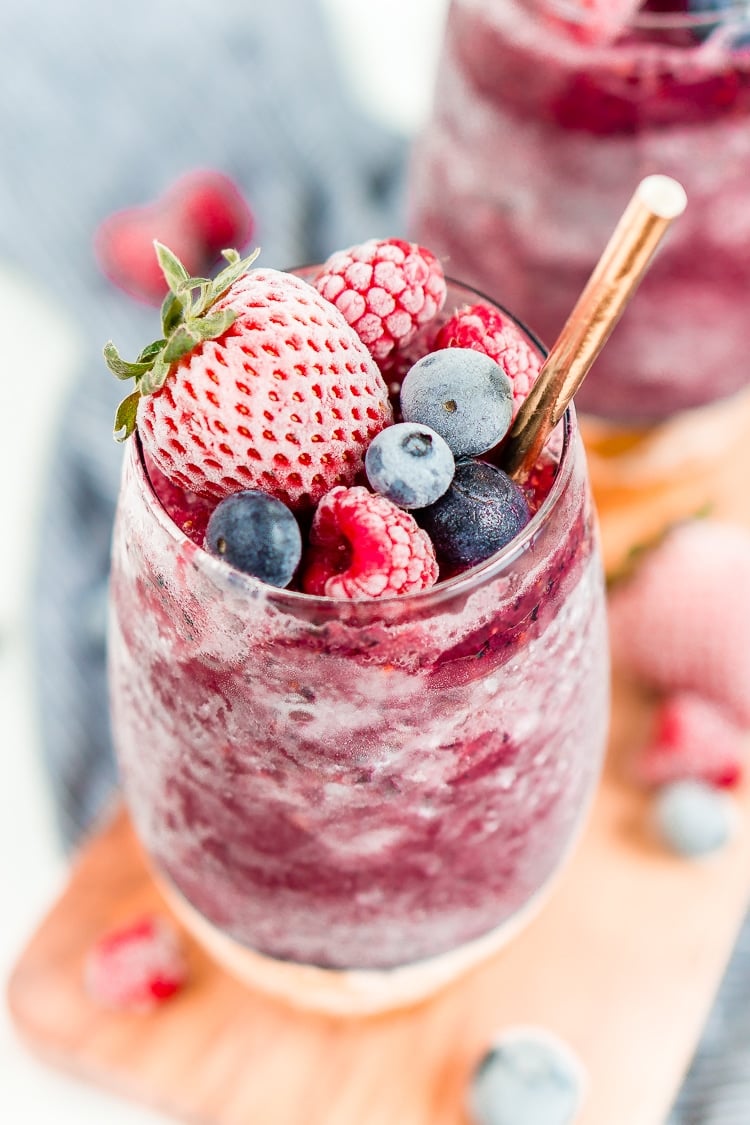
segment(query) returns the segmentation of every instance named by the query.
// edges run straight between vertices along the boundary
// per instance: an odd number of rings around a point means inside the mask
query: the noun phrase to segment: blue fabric
[[[402,233],[403,145],[360,118],[340,87],[319,11],[313,0],[219,0],[215,3],[128,0],[128,4],[104,5],[91,0],[9,2],[0,8],[0,262],[20,267],[75,320],[85,341],[84,363],[61,420],[41,526],[39,560],[55,559],[55,566],[39,565],[32,601],[45,760],[65,845],[74,843],[116,785],[109,738],[104,661],[104,638],[110,532],[122,453],[111,439],[111,420],[120,389],[101,361],[101,344],[111,336],[126,357],[151,338],[156,315],[115,290],[99,273],[92,254],[92,235],[100,220],[118,208],[155,198],[183,172],[205,166],[231,174],[252,202],[263,263],[281,268],[322,258],[332,250],[374,235]],[[750,930],[746,926],[669,1125],[747,1125],[750,1121]]]

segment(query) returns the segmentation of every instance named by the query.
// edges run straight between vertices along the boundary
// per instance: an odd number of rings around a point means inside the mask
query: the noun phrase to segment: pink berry
[[[84,976],[86,989],[92,1000],[104,1007],[124,1011],[147,1012],[177,993],[187,981],[187,967],[177,931],[165,917],[146,916],[105,933],[89,951],[85,961]]]
[[[439,260],[427,249],[399,239],[373,240],[333,254],[322,267],[315,280],[316,289],[329,301],[337,307],[380,365],[398,348],[405,347],[421,328],[437,315],[446,300],[446,283]]]
[[[750,530],[711,520],[694,520],[672,530],[660,544],[644,556],[632,578],[615,587],[610,598],[610,620],[613,654],[617,663],[637,679],[664,692],[690,690],[728,709],[740,725],[750,725]]]
[[[438,568],[432,543],[411,514],[399,508],[389,500],[360,486],[350,488],[336,487],[325,496],[318,506],[310,532],[310,545],[302,581],[304,591],[311,594],[350,599],[385,598],[416,592],[431,587],[438,578]]]
[[[277,497],[295,511],[312,507],[333,485],[353,483],[362,470],[365,452],[372,438],[392,419],[386,386],[370,354],[339,312],[302,279],[275,270],[252,270],[241,275],[211,309],[211,316],[227,311],[235,315],[234,323],[217,337],[201,341],[188,354],[174,362],[162,387],[140,398],[136,422],[144,449],[172,483],[198,496],[218,499],[244,489],[259,489]]]
[[[205,275],[216,263],[223,249],[232,246],[245,246],[250,239],[254,223],[249,207],[236,184],[228,177],[216,171],[198,170],[183,176],[162,196],[153,202],[121,210],[106,218],[95,233],[95,250],[101,269],[117,285],[131,295],[152,304],[159,304],[167,292],[167,285],[154,252],[153,239],[169,245],[183,262],[191,275]]]
[[[480,303],[460,309],[440,328],[435,339],[434,349],[453,347],[474,349],[488,355],[503,368],[513,387],[513,415],[514,419],[537,376],[541,365],[541,359],[512,320],[493,307]]]
[[[648,786],[658,786],[681,780],[690,779],[728,788],[739,783],[749,747],[747,732],[739,728],[732,716],[711,701],[691,692],[679,692],[665,698],[658,707],[651,739],[636,758],[635,767],[636,778]]]

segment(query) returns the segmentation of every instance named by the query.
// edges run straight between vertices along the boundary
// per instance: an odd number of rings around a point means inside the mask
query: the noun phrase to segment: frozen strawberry
[[[103,221],[95,234],[95,253],[103,272],[117,285],[131,295],[158,305],[167,293],[167,283],[153,249],[154,239],[170,245],[192,275],[205,274],[214,267],[223,249],[232,246],[245,246],[252,235],[253,219],[249,207],[235,183],[227,176],[211,170],[199,170],[182,177],[162,197],[151,203],[118,211]]]
[[[122,402],[115,420],[116,433],[125,438],[137,427],[145,451],[172,483],[201,497],[218,499],[245,489],[261,489],[297,510],[312,507],[333,485],[353,483],[363,468],[364,454],[372,438],[392,419],[387,389],[370,353],[339,312],[306,282],[275,270],[249,270],[253,257],[243,261],[235,251],[224,253],[230,264],[210,283],[190,278],[181,263],[164,246],[156,246],[172,292],[162,307],[163,338],[146,348],[133,364],[122,360],[111,343],[104,350],[109,367],[120,379],[134,378],[137,389]]]
[[[433,547],[427,534],[419,528],[413,517],[382,496],[368,492],[363,486],[349,488],[337,487],[326,495],[317,508],[310,532],[310,545],[301,586],[307,593],[349,599],[386,598],[427,589],[437,581],[438,568]]]
[[[101,1006],[121,1011],[148,1012],[178,992],[187,981],[187,966],[178,933],[165,917],[146,916],[104,934],[89,951],[84,965],[84,981],[89,997]]]
[[[691,779],[729,788],[740,781],[750,745],[750,738],[721,707],[697,694],[689,692],[679,692],[664,699],[657,710],[652,738],[635,759],[635,777],[645,785],[656,786],[684,779]]]
[[[489,356],[500,365],[510,380],[513,388],[513,416],[514,418],[537,377],[541,364],[541,358],[511,319],[492,307],[480,303],[460,309],[439,329],[435,341],[435,349],[455,347],[477,350]]]
[[[614,587],[610,599],[610,624],[613,653],[616,662],[642,682],[665,692],[692,691],[728,709],[742,727],[750,724],[750,530],[711,520],[694,520],[672,530],[663,541],[645,555],[632,577]]]
[[[437,315],[446,300],[446,283],[439,260],[427,249],[399,239],[373,240],[333,254],[322,267],[315,280],[316,289],[329,301],[337,307],[365,344],[379,364],[385,364],[396,348],[404,348],[421,328]]]

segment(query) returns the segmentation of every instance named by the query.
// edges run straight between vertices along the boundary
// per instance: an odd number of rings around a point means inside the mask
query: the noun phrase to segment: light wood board
[[[425,1005],[394,1015],[347,1023],[295,1012],[240,987],[188,941],[192,984],[157,1012],[146,1016],[109,1014],[94,1007],[83,992],[81,967],[87,949],[102,931],[147,909],[164,909],[125,814],[120,811],[82,850],[67,887],[23,952],[9,985],[9,1002],[18,1029],[36,1053],[84,1078],[189,1121],[221,1125],[464,1125],[466,1079],[494,1034],[513,1024],[537,1024],[564,1037],[589,1071],[589,1088],[579,1125],[661,1125],[697,1042],[750,897],[750,790],[739,791],[743,824],[733,844],[708,861],[690,862],[668,855],[648,833],[649,801],[622,777],[622,760],[648,720],[648,706],[621,684],[616,689],[609,763],[584,838],[540,914],[505,950]]]

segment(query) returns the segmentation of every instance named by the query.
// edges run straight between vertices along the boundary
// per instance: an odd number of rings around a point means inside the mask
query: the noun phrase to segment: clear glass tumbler
[[[750,21],[745,4],[681,0],[647,0],[641,5],[589,4],[575,0],[451,0],[431,121],[416,145],[410,187],[412,234],[446,259],[455,274],[504,300],[549,343],[556,338],[639,178],[655,172],[671,175],[684,184],[690,202],[577,398],[579,410],[618,422],[650,424],[748,389],[750,380],[750,213]]]
[[[127,803],[155,872],[177,913],[213,955],[244,980],[301,1005],[344,1014],[381,1011],[422,999],[503,943],[537,904],[579,832],[599,774],[608,723],[609,676],[602,573],[582,443],[571,410],[560,427],[559,462],[552,489],[521,535],[486,563],[421,593],[391,600],[348,602],[274,589],[231,569],[181,534],[151,488],[137,440],[127,449],[114,536],[110,660],[114,736]],[[452,284],[447,312],[478,297]]]

